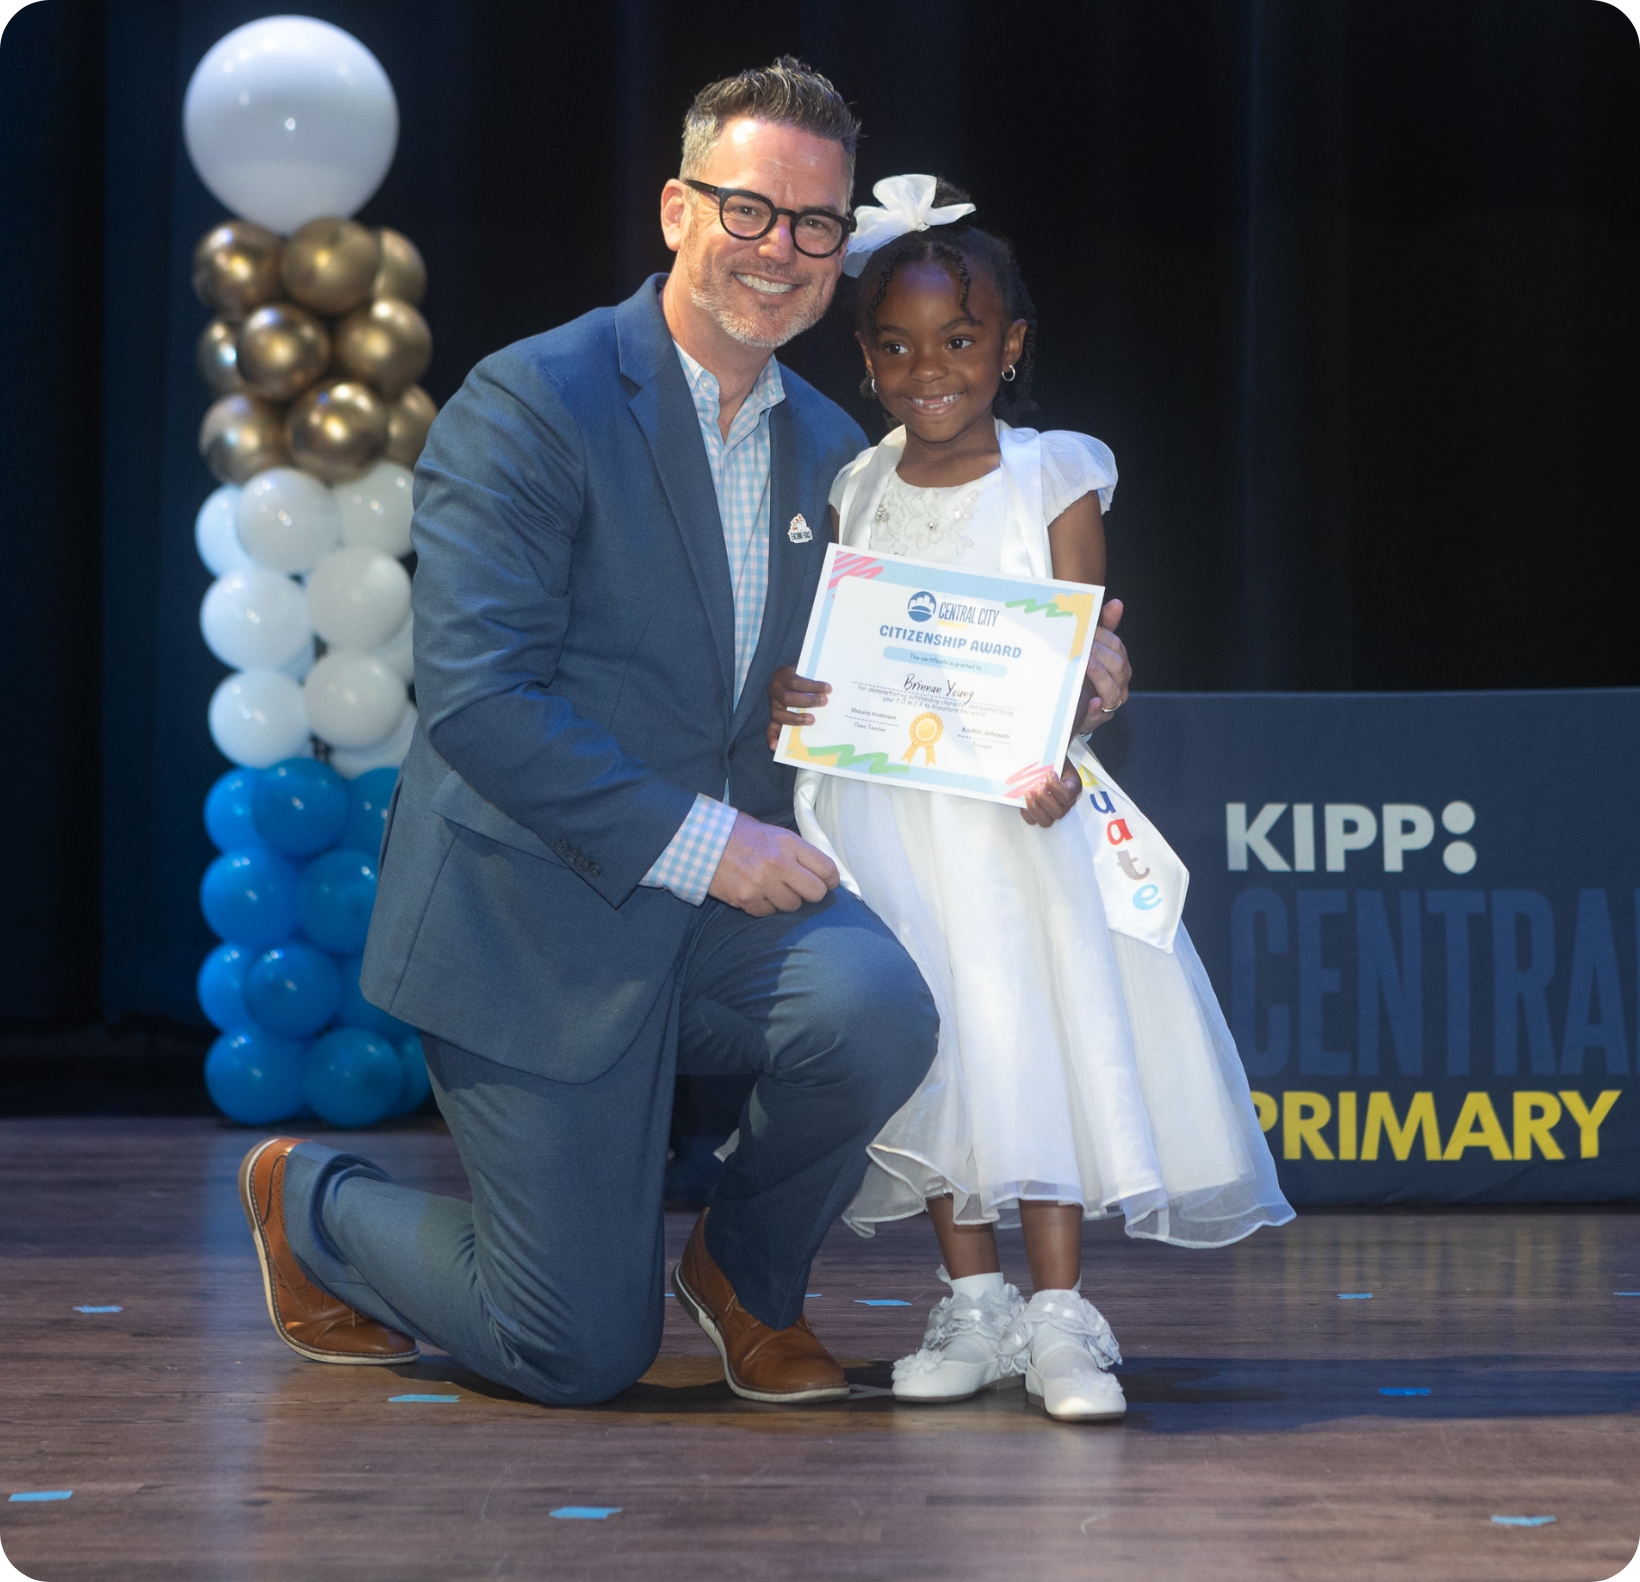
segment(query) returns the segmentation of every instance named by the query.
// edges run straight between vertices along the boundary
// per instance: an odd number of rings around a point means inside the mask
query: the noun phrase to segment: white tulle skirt
[[[917,1214],[931,1196],[952,1194],[957,1222],[1017,1224],[1020,1199],[1081,1203],[1090,1218],[1123,1212],[1128,1234],[1196,1247],[1220,1246],[1290,1218],[1230,1034],[1203,967],[1182,925],[1171,954],[1109,931],[1083,833],[1071,821],[1086,815],[1086,800],[1051,830],[1029,827],[1012,806],[808,774],[815,781],[813,814],[866,900],[907,948],[933,993],[942,1023],[937,1056],[924,1082],[869,1147],[871,1166],[844,1220],[863,1236],[878,1222]]]

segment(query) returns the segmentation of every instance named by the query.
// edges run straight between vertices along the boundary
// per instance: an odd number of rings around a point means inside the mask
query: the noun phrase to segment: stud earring
[[[1009,365],[1001,372],[1001,377],[1004,382],[1013,382],[1017,376],[1015,365]]]

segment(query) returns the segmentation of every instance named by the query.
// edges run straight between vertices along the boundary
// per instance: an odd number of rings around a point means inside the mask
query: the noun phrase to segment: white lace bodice
[[[873,550],[930,561],[954,561],[969,558],[988,565],[998,563],[1003,514],[1002,475],[998,468],[971,483],[948,487],[917,487],[904,482],[897,473],[891,476],[872,520],[870,546]]]
[[[893,472],[871,517],[869,549],[932,562],[960,562],[978,572],[1000,569],[1007,502],[1001,467],[967,484],[933,488],[911,485]],[[1098,441],[1070,431],[1048,431],[1041,436],[1044,528],[1077,499],[1096,490],[1108,511],[1116,472],[1108,450]],[[831,504],[840,506],[848,468],[832,487]]]

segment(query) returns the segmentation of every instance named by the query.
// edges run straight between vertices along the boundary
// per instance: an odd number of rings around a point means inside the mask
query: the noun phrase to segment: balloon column
[[[309,1109],[335,1126],[361,1126],[420,1105],[429,1086],[414,1031],[363,1001],[358,982],[386,804],[413,731],[410,588],[411,473],[437,409],[417,383],[431,359],[431,333],[419,310],[427,282],[423,261],[409,238],[350,218],[378,187],[393,157],[399,120],[391,86],[377,59],[349,34],[310,17],[272,16],[234,30],[205,54],[190,80],[184,107],[185,143],[203,183],[236,216],[210,228],[192,255],[193,288],[212,316],[197,341],[197,369],[215,399],[200,424],[199,453],[220,484],[198,511],[195,545],[213,577],[199,616],[206,646],[231,670],[212,695],[207,718],[214,744],[233,765],[206,798],[206,826],[220,853],[202,880],[201,908],[222,943],[202,965],[197,990],[207,1017],[222,1033],[207,1057],[206,1082],[217,1106],[239,1121],[264,1125]]]

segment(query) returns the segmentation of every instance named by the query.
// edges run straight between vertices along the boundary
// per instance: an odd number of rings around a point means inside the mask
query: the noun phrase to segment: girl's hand
[[[805,711],[824,706],[832,689],[829,684],[798,676],[794,666],[788,665],[777,670],[772,676],[767,689],[770,705],[770,720],[767,730],[767,741],[772,752],[777,746],[780,729],[784,725],[803,726],[815,723],[813,714]]]
[[[1027,823],[1037,827],[1048,828],[1069,813],[1083,790],[1080,774],[1067,759],[1059,775],[1046,772],[1027,795],[1020,813]]]

